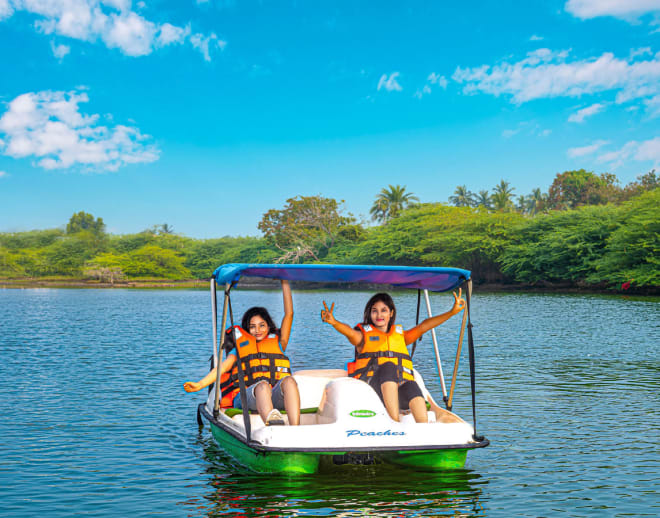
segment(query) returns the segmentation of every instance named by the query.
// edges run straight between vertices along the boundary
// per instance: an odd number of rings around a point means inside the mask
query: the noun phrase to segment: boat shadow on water
[[[203,501],[187,502],[185,506],[190,506],[188,516],[339,516],[346,517],[369,516],[447,516],[482,517],[486,515],[482,505],[482,485],[489,483],[477,473],[467,469],[433,472],[419,472],[385,464],[357,465],[348,464],[338,465],[328,464],[324,470],[314,475],[302,477],[296,476],[254,474],[240,467],[218,447],[209,436],[199,436],[199,442],[203,447],[209,490]]]

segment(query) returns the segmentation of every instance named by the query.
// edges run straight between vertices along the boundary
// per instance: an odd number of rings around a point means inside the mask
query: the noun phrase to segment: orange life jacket
[[[354,362],[349,362],[347,366],[348,375],[368,382],[373,377],[376,367],[390,361],[396,365],[398,376],[398,381],[409,380],[414,380],[413,369],[413,364],[406,346],[402,326],[394,324],[388,333],[381,332],[370,325],[357,324],[364,337],[364,344],[361,353],[357,355]]]
[[[238,362],[240,360],[246,386],[250,386],[263,379],[268,380],[271,385],[275,385],[279,380],[291,374],[290,362],[287,356],[283,354],[279,344],[279,339],[276,334],[270,334],[258,343],[255,337],[238,326],[233,326],[232,330],[235,337],[237,361],[232,370],[221,375],[221,391],[222,395],[221,408],[232,407],[234,398],[239,392]]]

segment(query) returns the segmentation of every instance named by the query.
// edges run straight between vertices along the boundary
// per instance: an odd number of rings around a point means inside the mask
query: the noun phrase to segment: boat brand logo
[[[359,430],[346,430],[347,437],[355,436],[359,436],[363,437],[368,436],[400,436],[407,435],[402,431],[392,431],[388,429],[384,431],[369,431],[367,432]]]
[[[353,417],[361,418],[372,417],[376,416],[376,413],[370,410],[355,410],[349,413]]]

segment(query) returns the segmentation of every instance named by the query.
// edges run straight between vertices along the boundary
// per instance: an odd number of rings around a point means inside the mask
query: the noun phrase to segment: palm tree
[[[390,185],[386,188],[383,188],[376,198],[370,210],[373,219],[382,222],[386,222],[395,217],[412,202],[418,202],[419,198],[413,194],[405,192],[405,186],[401,186],[397,184],[396,186]]]
[[[475,205],[474,194],[470,191],[469,191],[465,185],[457,186],[456,190],[454,191],[454,195],[449,197],[449,201],[453,204],[458,207],[470,207]]]
[[[487,209],[491,209],[491,197],[487,190],[481,190],[475,197],[476,206],[482,206]]]
[[[530,215],[534,215],[540,211],[543,207],[547,199],[547,194],[543,193],[540,188],[536,188],[532,190],[532,192],[527,198],[527,209]]]
[[[517,199],[516,208],[516,210],[522,214],[526,213],[528,209],[528,200],[526,196],[524,195],[519,195]]]
[[[495,186],[491,199],[494,209],[503,211],[511,208],[512,204],[511,197],[512,199],[514,188],[510,187],[509,183],[502,179],[499,184]]]
[[[173,234],[174,230],[172,226],[171,226],[166,223],[160,225],[158,232],[162,235],[163,234]]]

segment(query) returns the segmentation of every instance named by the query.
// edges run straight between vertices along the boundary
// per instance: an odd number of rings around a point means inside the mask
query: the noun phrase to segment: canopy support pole
[[[472,324],[470,320],[470,304],[472,288],[472,282],[470,278],[467,283],[466,303],[467,307],[466,310],[468,322],[467,328],[468,330],[468,344],[470,369],[471,387],[473,422],[473,439],[479,442],[483,441],[485,437],[477,435],[476,408],[475,369],[475,358],[472,328]]]
[[[431,331],[435,354],[438,371],[439,378],[440,378],[443,395],[443,400],[446,406],[448,401],[446,387],[438,345],[436,333],[434,327]],[[429,319],[433,316],[430,304],[430,301],[427,289],[424,289],[424,294],[426,306]]]
[[[215,368],[218,364],[217,357],[217,301],[216,282],[214,277],[212,277],[210,282],[211,298],[212,321],[213,337],[213,362],[211,368]]]
[[[415,323],[416,327],[419,323],[420,310],[421,302],[421,290],[419,289],[418,288],[417,293],[416,319]],[[417,343],[419,339],[418,339],[413,342],[412,350],[410,354],[411,359],[412,359],[416,350]]]
[[[229,304],[229,296],[230,284],[226,282],[225,287],[221,329],[223,329],[220,342],[220,351],[216,353],[216,358],[221,357],[225,339],[225,335],[224,330],[226,326],[228,306]],[[221,364],[217,364],[217,374],[215,388],[215,398],[213,414],[214,418],[217,418],[219,414],[220,403],[220,370]],[[215,341],[217,342],[217,337]]]
[[[468,311],[463,311],[462,320],[454,366],[449,396],[447,403],[447,409],[451,411],[453,403],[453,396],[455,388],[461,353],[465,330],[468,318]],[[471,279],[467,281],[467,290],[471,291],[472,287]]]

